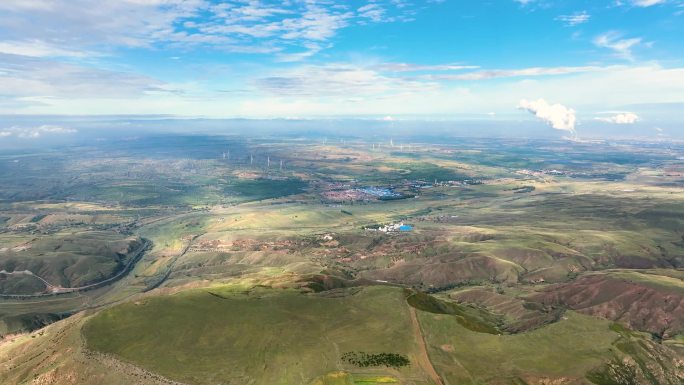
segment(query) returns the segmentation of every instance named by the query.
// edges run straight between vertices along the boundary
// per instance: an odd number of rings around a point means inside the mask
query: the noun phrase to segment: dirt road
[[[418,363],[421,367],[429,376],[436,385],[444,385],[443,382],[430,361],[425,341],[417,316],[415,309],[410,305],[409,309],[412,323],[412,327],[416,340],[419,345]]]

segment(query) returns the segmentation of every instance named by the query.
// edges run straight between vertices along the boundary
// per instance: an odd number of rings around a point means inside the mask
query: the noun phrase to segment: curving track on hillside
[[[4,270],[0,271],[0,274],[13,275],[27,275],[32,276],[40,280],[46,285],[47,293],[33,294],[0,294],[0,298],[13,298],[17,299],[46,297],[90,290],[106,286],[119,280],[129,273],[150,247],[152,242],[142,238],[142,245],[133,253],[135,254],[128,262],[123,269],[113,276],[104,280],[94,283],[78,287],[64,287],[53,285],[46,280],[30,271],[26,270],[22,271],[8,272]]]

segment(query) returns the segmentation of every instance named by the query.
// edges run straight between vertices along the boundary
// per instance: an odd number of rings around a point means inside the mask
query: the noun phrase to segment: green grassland
[[[251,200],[260,200],[285,196],[296,194],[302,192],[307,185],[307,183],[301,180],[292,178],[293,179],[279,180],[260,179],[254,180],[238,180],[234,183],[226,187],[227,192],[239,195]]]
[[[622,365],[623,360],[654,367],[655,357],[675,361],[667,346],[682,346],[680,334],[655,345],[648,335],[626,335],[602,319],[529,302],[529,295],[552,283],[569,284],[598,271],[664,293],[680,293],[684,258],[684,197],[677,172],[683,166],[671,150],[629,144],[620,146],[475,139],[399,148],[375,148],[360,141],[324,145],[313,139],[249,138],[241,139],[197,136],[110,143],[105,147],[21,155],[21,162],[0,164],[0,206],[0,263],[38,271],[55,285],[80,285],[115,272],[127,258],[116,253],[144,238],[153,244],[128,275],[106,287],[84,293],[29,300],[0,300],[0,335],[32,329],[83,309],[94,315],[84,330],[90,348],[112,354],[127,362],[187,383],[276,383],[329,384],[431,383],[422,366],[414,364],[420,352],[413,332],[409,305],[416,309],[432,363],[445,384],[528,383],[565,382],[609,384],[615,374],[633,371],[652,384],[669,383],[665,374],[646,379],[642,369]],[[356,368],[340,358],[347,352],[407,354],[412,363],[408,368]],[[348,191],[369,186],[389,188],[413,198],[397,200],[354,199],[328,200],[326,191]],[[0,282],[2,290],[39,291],[41,286],[29,276],[8,276]],[[407,233],[372,232],[364,227],[401,222],[414,225]],[[377,284],[379,280],[419,291],[406,302],[402,288],[374,287],[340,289],[351,286]],[[284,161],[284,170],[265,166],[266,157]],[[665,367],[658,370],[669,375],[682,368]],[[232,159],[220,158],[225,148],[231,148]],[[14,368],[8,383],[20,382]],[[78,372],[80,363],[70,361],[69,369]],[[118,383],[108,374],[104,383]]]
[[[657,364],[661,371],[650,384],[674,384],[673,350],[652,345],[647,335],[631,332],[611,322],[568,311],[559,321],[528,332],[506,335],[497,330],[498,318],[481,309],[456,304],[419,293],[406,293],[397,288],[373,287],[327,291],[317,294],[302,294],[296,291],[223,286],[181,292],[170,296],[147,297],[99,312],[83,327],[89,348],[112,354],[147,369],[190,384],[250,382],[276,384],[363,384],[403,382],[408,379],[424,378],[423,383],[431,383],[417,365],[417,350],[407,311],[409,305],[417,308],[418,318],[432,364],[445,383],[512,383],[545,379],[585,383],[596,380],[600,384],[614,361],[637,362],[634,368],[627,366],[619,370],[635,370],[643,377],[645,368]],[[344,352],[404,353],[412,364],[401,369],[355,367],[342,359]]]
[[[444,367],[443,376],[451,383],[487,383],[497,380],[509,380],[520,374],[560,377],[582,377],[585,372],[601,364],[617,336],[608,331],[609,322],[597,320],[590,317],[567,313],[567,319],[539,330],[517,335],[499,335],[473,332],[463,327],[453,318],[421,312],[420,317],[430,349],[431,357],[435,365]],[[564,349],[556,349],[561,345]]]
[[[88,304],[90,298],[86,296],[80,297],[73,295],[65,295],[60,297],[40,300],[35,301],[3,299],[0,303],[0,335],[4,335],[38,329],[65,317],[72,314],[73,310],[82,308]]]
[[[219,286],[183,292],[171,296],[148,298],[102,311],[86,324],[84,333],[91,348],[110,353],[171,378],[194,384],[225,383],[245,383],[292,384],[313,379],[346,364],[340,358],[341,354],[355,351],[399,353],[415,357],[415,340],[406,332],[410,330],[408,314],[401,290],[381,287],[369,287],[357,292],[347,292],[344,296],[307,295],[289,291],[256,290],[243,295]],[[380,373],[421,378],[420,370],[415,365],[404,369],[377,368]],[[344,367],[350,372],[358,369],[353,367]]]
[[[629,366],[621,369],[626,371],[608,375],[604,365],[616,357],[618,361],[629,355],[628,361],[654,351],[649,340],[637,335],[628,339],[613,331],[610,322],[571,312],[567,312],[561,321],[527,333],[508,335],[498,335],[474,332],[461,325],[456,318],[430,313],[418,313],[428,344],[431,359],[447,383],[479,384],[484,383],[529,383],[545,379],[555,381],[593,382],[597,377],[589,373],[599,372],[609,378],[630,374],[633,368]],[[656,355],[641,359],[645,369],[650,364],[653,371],[659,364],[670,369],[670,374],[646,383],[657,384],[675,384],[678,380],[673,374],[674,361],[670,362],[676,355],[671,351],[659,351]],[[639,372],[640,378],[647,377],[649,373]],[[643,383],[635,377],[635,383]]]
[[[657,272],[647,272],[623,270],[613,271],[607,273],[613,278],[626,280],[631,282],[635,282],[639,284],[659,290],[680,294],[684,294],[684,279],[672,277],[665,275],[658,275]]]
[[[129,258],[142,246],[142,242],[136,237],[124,237],[116,232],[84,232],[73,234],[53,234],[48,237],[36,237],[29,242],[30,248],[18,250],[11,249],[0,254],[0,269],[10,272],[28,270],[55,286],[70,287],[78,287],[97,282],[110,277],[124,268]],[[33,277],[24,285],[7,279],[0,280],[0,294],[26,294],[39,293],[45,290],[45,285],[33,285],[37,279]]]

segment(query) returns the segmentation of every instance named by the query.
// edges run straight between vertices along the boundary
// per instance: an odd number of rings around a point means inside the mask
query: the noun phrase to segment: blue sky
[[[522,116],[535,117],[572,136],[577,122],[597,124],[632,124],[647,121],[654,127],[682,119],[678,112],[684,104],[684,0],[608,0],[604,1],[564,0],[416,0],[313,1],[124,0],[105,2],[90,0],[1,0],[0,5],[0,114],[56,114],[75,115],[120,114],[167,114],[189,116],[271,118],[344,116],[396,119],[406,116],[437,118]]]

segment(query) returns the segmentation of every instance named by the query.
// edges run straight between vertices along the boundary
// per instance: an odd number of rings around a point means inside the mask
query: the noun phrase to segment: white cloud
[[[278,53],[276,59],[281,62],[297,62],[313,56],[320,51],[326,47],[323,46],[317,43],[308,43],[304,45],[303,50],[296,52],[282,52]]]
[[[74,57],[81,58],[91,56],[94,54],[87,52],[76,51],[60,48],[55,46],[51,46],[44,42],[39,40],[24,40],[22,41],[0,41],[0,53],[15,55],[34,57]]]
[[[553,128],[559,130],[566,131],[571,134],[573,139],[577,139],[577,134],[575,129],[576,121],[576,115],[575,110],[559,104],[549,104],[544,99],[540,99],[533,101],[523,99],[518,103],[518,108],[529,112],[533,114],[538,118],[544,121]]]
[[[666,68],[654,63],[634,66],[610,66],[601,71],[582,73],[569,76],[545,78],[543,80],[529,79],[503,84],[495,84],[492,90],[495,94],[490,96],[491,100],[505,99],[509,95],[519,94],[522,88],[526,94],[544,95],[549,99],[562,100],[575,107],[584,110],[598,110],[602,111],[607,109],[624,110],[624,106],[638,104],[667,104],[684,102],[684,95],[681,91],[684,87],[684,67]]]
[[[590,20],[591,17],[592,16],[585,11],[581,11],[583,12],[578,12],[571,15],[562,15],[557,17],[556,19],[562,22],[567,26],[575,26],[586,23]]]
[[[243,74],[244,81],[230,83],[235,79],[233,71],[211,77],[211,89],[202,84],[164,84],[143,78],[118,89],[115,74],[108,75],[113,85],[103,84],[101,92],[97,93],[97,85],[101,75],[80,78],[89,82],[86,95],[79,96],[76,88],[69,88],[67,94],[60,93],[54,84],[50,89],[57,96],[45,97],[22,96],[16,103],[3,98],[4,92],[0,90],[0,113],[49,114],[131,114],[167,114],[171,111],[177,115],[227,117],[346,116],[374,115],[379,116],[432,115],[483,114],[494,112],[502,118],[511,113],[511,108],[527,95],[543,95],[546,100],[556,100],[585,113],[590,121],[598,111],[630,111],[637,105],[660,105],[668,109],[659,116],[660,120],[683,122],[675,106],[684,104],[684,68],[666,68],[654,63],[601,67],[595,71],[577,72],[559,76],[500,78],[495,81],[440,81],[402,72],[380,71],[375,63],[365,60],[360,63],[336,63],[328,65],[288,65],[288,69]],[[151,87],[178,89],[184,93],[145,91]],[[122,102],[124,95],[132,95],[129,102]],[[6,84],[0,78],[0,88]]]
[[[667,0],[632,0],[631,2],[634,6],[641,7],[648,7],[652,6],[666,3]]]
[[[0,25],[3,31],[3,41],[0,52],[39,57],[80,56],[83,52],[110,51],[118,47],[141,47],[168,46],[188,48],[200,46],[235,52],[289,54],[295,59],[303,47],[309,56],[319,51],[310,48],[312,43],[319,43],[319,50],[329,47],[327,43],[334,38],[339,30],[362,20],[366,23],[404,21],[415,11],[405,2],[393,0],[372,2],[354,11],[342,3],[308,0],[295,1],[231,0],[216,2],[205,0],[124,0],[99,2],[94,7],[92,0],[1,0],[0,5]]]
[[[342,95],[349,97],[349,95],[377,96],[386,94],[407,93],[427,91],[438,87],[437,83],[404,78],[387,76],[376,70],[352,64],[338,63],[332,63],[324,65],[308,65],[297,68],[276,73],[270,76],[257,79],[256,84],[259,89],[273,95],[286,96],[293,96],[320,97]]]
[[[430,79],[449,80],[464,80],[469,81],[484,80],[500,78],[523,77],[552,76],[572,74],[586,72],[593,72],[602,70],[602,67],[594,66],[582,66],[580,67],[537,67],[517,69],[503,70],[496,69],[494,70],[483,70],[454,75],[450,74],[427,75],[426,77]]]
[[[442,71],[454,71],[470,69],[477,69],[481,67],[472,65],[449,64],[427,65],[408,63],[400,63],[386,62],[375,66],[376,69],[380,71],[397,72],[426,72],[435,71],[433,72]]]
[[[608,123],[617,124],[633,124],[640,120],[639,116],[637,114],[630,112],[626,112],[624,113],[620,113],[613,116],[607,117],[599,117],[595,118],[596,120]]]
[[[149,93],[160,92],[174,92],[169,86],[160,81],[140,75],[92,68],[71,64],[67,64],[39,58],[0,54],[0,95],[8,95],[14,98],[31,97],[64,98],[73,97],[106,98],[116,97],[123,98],[139,97]]]
[[[621,34],[613,31],[597,36],[593,41],[596,46],[609,49],[615,52],[616,56],[629,60],[633,60],[632,49],[642,43],[642,38],[622,38]]]
[[[52,125],[42,125],[37,127],[24,127],[14,126],[0,131],[0,137],[9,137],[13,136],[18,138],[27,139],[34,139],[39,138],[45,135],[55,135],[72,134],[78,131],[75,129]]]
[[[283,32],[281,38],[288,40],[294,40],[301,39],[311,41],[324,41],[333,37],[337,30],[347,26],[348,20],[352,14],[348,12],[342,12],[319,6],[314,3],[307,3],[306,9],[299,18],[286,19],[282,21],[282,26]]]
[[[384,21],[386,16],[385,13],[385,9],[376,3],[370,3],[358,8],[357,11],[360,17],[369,19],[374,22],[380,22]]]
[[[34,10],[41,10],[52,9],[56,4],[52,2],[45,0],[5,0],[0,3],[0,10],[9,11],[19,9]]]
[[[41,41],[45,46],[58,47],[65,50],[81,50],[112,46],[125,46],[134,47],[147,46],[156,41],[182,40],[188,36],[176,35],[174,25],[177,21],[191,17],[206,6],[206,2],[202,0],[127,0],[99,2],[95,7],[90,0],[2,0],[0,22],[3,27],[4,39],[11,41]]]
[[[78,131],[75,129],[69,128],[65,128],[61,126],[47,125],[43,125],[35,129],[37,131],[42,133],[61,134],[66,134],[75,133]]]

